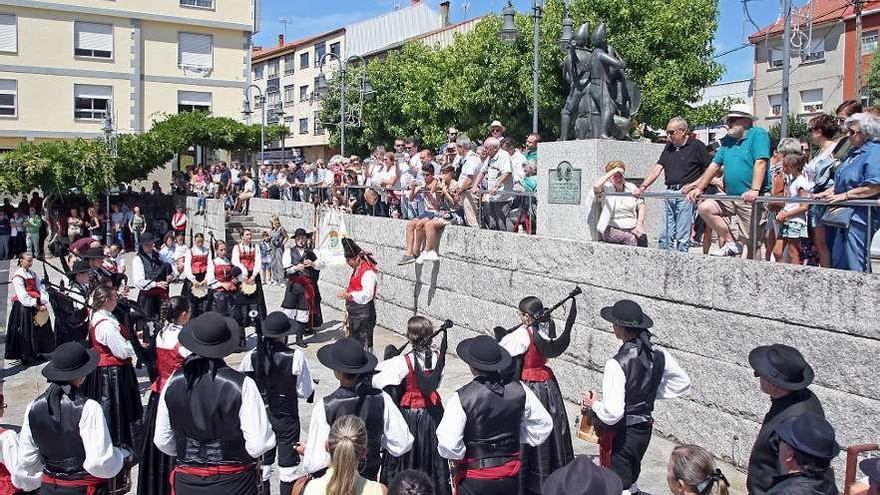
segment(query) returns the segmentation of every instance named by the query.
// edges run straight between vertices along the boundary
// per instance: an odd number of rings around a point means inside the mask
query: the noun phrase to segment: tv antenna
[[[282,24],[283,26],[283,33],[286,39],[287,33],[286,34],[287,26],[287,25],[292,23],[292,22],[289,18],[285,17],[281,17],[278,22]]]

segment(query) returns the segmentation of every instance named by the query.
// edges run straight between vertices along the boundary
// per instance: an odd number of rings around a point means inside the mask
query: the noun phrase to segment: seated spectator
[[[250,172],[245,171],[240,174],[241,180],[243,184],[241,188],[241,192],[236,197],[235,209],[246,216],[249,209],[249,201],[255,195],[256,186],[251,176]]]
[[[390,484],[388,487],[388,495],[435,495],[433,483],[431,479],[422,471],[414,469],[408,469],[399,473]]]
[[[783,473],[775,478],[767,495],[837,495],[838,491],[829,464],[839,453],[841,449],[835,439],[834,429],[824,417],[812,412],[806,412],[798,416],[787,420],[779,424],[775,430],[779,443],[779,456]]]
[[[602,200],[602,208],[597,227],[602,236],[602,240],[607,243],[646,247],[648,243],[645,231],[646,206],[644,199],[625,196],[609,196],[605,193],[622,192],[632,193],[638,189],[634,184],[625,181],[626,165],[621,161],[615,160],[607,163],[605,168],[606,173],[594,183],[593,188],[597,198]]]
[[[442,170],[441,179],[428,180],[432,177],[424,171],[428,188],[425,192],[425,214],[436,210],[436,215],[423,224],[425,235],[425,248],[416,263],[439,260],[439,243],[444,228],[448,225],[464,226],[464,213],[460,205],[460,187],[454,179],[454,166],[446,165]],[[430,166],[426,166],[424,170],[428,170]]]
[[[426,233],[426,225],[439,214],[439,203],[437,187],[434,176],[432,165],[425,165],[422,170],[423,182],[414,182],[407,192],[407,199],[412,202],[416,202],[416,197],[421,197],[424,205],[424,212],[414,218],[407,224],[406,239],[406,252],[397,265],[403,265],[411,263],[421,263],[427,260],[434,261],[440,258],[436,252],[431,253],[425,252],[425,256],[421,255],[427,244]]]
[[[776,262],[784,262],[784,256],[787,252],[790,264],[800,264],[801,259],[799,249],[801,240],[808,238],[806,215],[809,205],[805,203],[785,203],[784,207],[776,215],[774,223],[777,227],[777,236],[773,251]],[[785,193],[786,197],[809,198],[812,186],[802,172],[807,160],[806,156],[800,153],[792,153],[784,156],[782,160],[782,170],[785,175]]]
[[[623,492],[622,483],[618,475],[609,469],[596,465],[590,457],[585,455],[579,455],[567,465],[553,472],[545,481],[543,487],[543,494],[564,495],[619,495]]]
[[[304,495],[382,495],[387,492],[384,484],[361,477],[358,471],[359,460],[366,456],[367,446],[367,432],[363,420],[356,416],[347,415],[339,417],[333,424],[329,432],[326,448],[331,456],[331,464],[324,475],[309,482],[304,491]]]
[[[667,483],[671,492],[675,495],[727,495],[729,491],[729,482],[721,471],[716,467],[714,459],[710,453],[703,448],[695,445],[682,445],[675,448],[670,457],[667,468]]]

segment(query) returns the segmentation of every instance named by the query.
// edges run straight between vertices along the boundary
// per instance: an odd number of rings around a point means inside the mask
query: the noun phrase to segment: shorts
[[[419,215],[415,218],[422,219],[426,219],[431,220],[435,218],[436,214],[433,212],[427,212],[427,211]]]
[[[797,239],[808,238],[808,228],[806,223],[801,221],[787,221],[779,225],[777,235],[785,239]]]
[[[757,217],[759,223],[757,231],[762,238],[762,227],[766,222],[767,217],[764,213],[765,208],[763,204],[757,203],[749,203],[726,201],[716,201],[721,212],[721,217],[736,217],[740,231],[738,238],[741,242],[748,242],[751,230],[751,220],[753,208],[758,208]]]

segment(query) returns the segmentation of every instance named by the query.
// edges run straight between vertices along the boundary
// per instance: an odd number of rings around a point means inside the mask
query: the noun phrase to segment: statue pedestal
[[[593,202],[592,184],[604,174],[605,163],[612,160],[621,160],[627,165],[627,181],[640,184],[657,161],[665,145],[660,144],[625,141],[591,139],[540,143],[538,150],[538,185],[537,234],[542,236],[589,241],[595,241],[595,224],[590,225],[590,218],[599,216],[590,214]],[[659,200],[647,200],[648,209],[646,223],[650,245],[655,246],[664,216],[663,203]],[[652,188],[656,191],[662,191],[663,177],[661,176]]]

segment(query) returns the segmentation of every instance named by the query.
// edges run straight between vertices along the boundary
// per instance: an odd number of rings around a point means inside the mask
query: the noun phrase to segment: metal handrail
[[[333,188],[350,189],[360,189],[362,190],[371,189],[377,192],[408,192],[410,189],[400,188],[376,187],[375,186],[360,184],[351,184],[329,185],[324,184],[318,185],[296,184],[287,184],[288,187],[300,189],[329,189]],[[537,194],[533,192],[521,191],[505,191],[499,190],[494,193],[486,189],[479,189],[475,191],[469,190],[480,194],[495,194],[512,196],[537,198]]]

